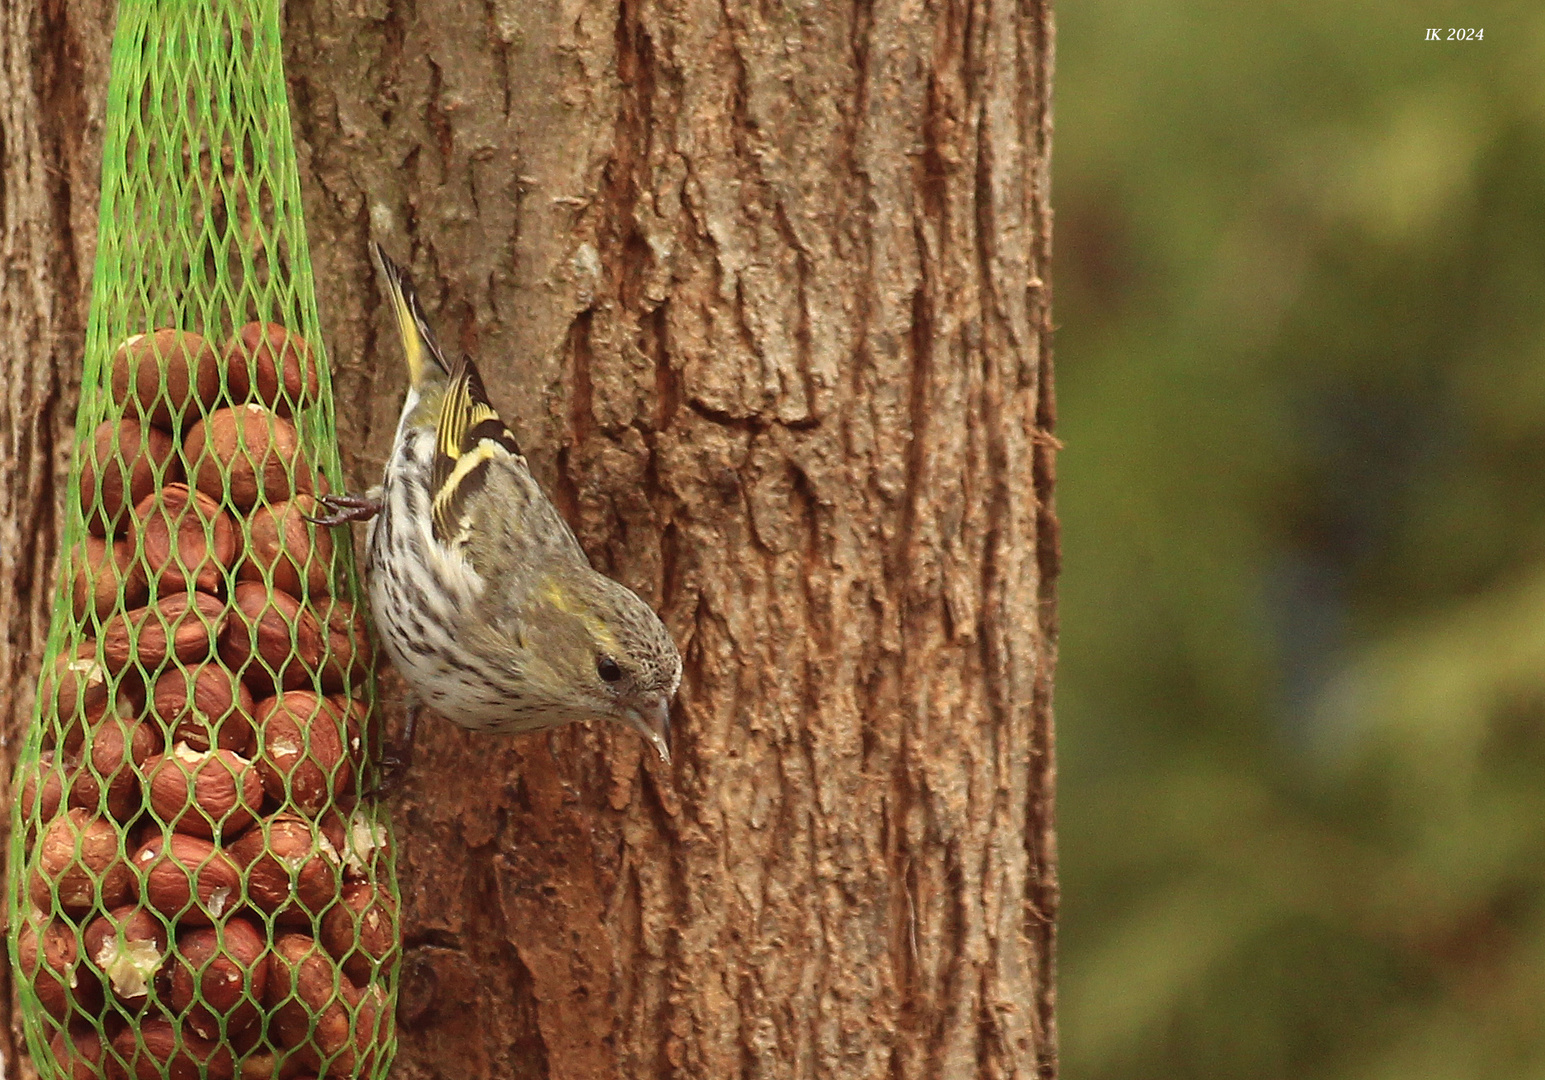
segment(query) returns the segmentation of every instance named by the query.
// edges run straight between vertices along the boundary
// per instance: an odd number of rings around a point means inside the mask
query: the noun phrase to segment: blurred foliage
[[[1065,527],[1059,715],[1064,906],[1061,1005],[1064,1075],[1071,1080],[1326,1078],[1409,1080],[1545,1077],[1545,5],[1077,0],[1060,6],[1055,177],[1061,512]],[[1485,27],[1483,42],[1424,41],[1426,27]]]

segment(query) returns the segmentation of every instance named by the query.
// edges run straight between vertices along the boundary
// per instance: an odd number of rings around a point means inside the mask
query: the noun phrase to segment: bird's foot
[[[377,772],[378,778],[376,785],[369,795],[375,798],[383,798],[397,791],[402,785],[412,764],[415,737],[421,706],[418,702],[413,702],[407,707],[403,735],[401,741],[387,749],[380,759]]]
[[[318,497],[318,502],[330,510],[331,514],[315,516],[302,515],[308,522],[327,527],[334,527],[353,522],[369,520],[382,511],[383,503],[380,498],[342,494],[325,494]]]

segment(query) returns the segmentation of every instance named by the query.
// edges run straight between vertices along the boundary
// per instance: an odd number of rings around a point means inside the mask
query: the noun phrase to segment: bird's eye
[[[597,674],[604,681],[608,683],[614,683],[622,678],[622,670],[614,659],[608,656],[602,656],[597,661]]]

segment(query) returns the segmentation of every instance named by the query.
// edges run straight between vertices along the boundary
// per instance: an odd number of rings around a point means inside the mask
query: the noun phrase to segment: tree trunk
[[[446,346],[479,356],[490,390],[595,562],[660,608],[686,658],[673,769],[661,770],[632,736],[580,725],[546,736],[477,738],[429,718],[413,776],[395,806],[406,920],[397,1077],[1023,1078],[1055,1073],[1051,688],[1056,563],[1048,268],[1051,17],[1044,4],[727,3],[289,0],[286,43],[311,241],[349,471],[360,488],[379,478],[404,388],[404,368],[364,246],[374,236],[411,269]],[[0,562],[9,632],[0,642],[0,714],[12,754],[26,722],[51,594],[59,482],[69,448],[94,237],[101,106],[112,11],[106,0],[0,0]]]

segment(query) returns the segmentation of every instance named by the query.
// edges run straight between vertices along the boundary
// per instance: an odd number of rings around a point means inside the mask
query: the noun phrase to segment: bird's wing
[[[390,259],[379,244],[371,242],[371,250],[387,286],[408,363],[411,383],[414,387],[421,387],[427,373],[424,364],[426,352],[442,373],[448,375],[451,370],[429,327],[417,294],[402,268]]]
[[[453,367],[442,398],[436,430],[436,444],[432,467],[432,526],[435,538],[449,547],[468,524],[468,502],[474,494],[487,486],[491,469],[524,462],[517,442],[488,400],[479,372],[470,357],[465,356]]]

